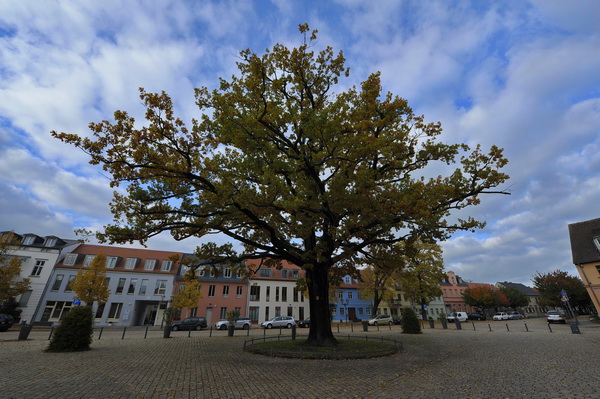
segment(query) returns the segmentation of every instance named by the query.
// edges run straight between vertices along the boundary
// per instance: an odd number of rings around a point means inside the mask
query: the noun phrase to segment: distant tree
[[[515,288],[502,286],[498,288],[502,294],[504,294],[507,299],[507,306],[515,310],[520,307],[524,307],[529,304],[529,300],[527,296]]]
[[[362,258],[363,264],[368,266],[359,273],[361,277],[359,285],[359,298],[367,300],[371,300],[371,314],[375,316],[381,302],[389,302],[394,296],[397,287],[397,283],[399,272],[402,268],[402,264],[403,260],[401,251],[399,246],[395,245],[391,246],[373,246],[366,257]]]
[[[462,294],[463,301],[468,305],[476,308],[487,309],[495,309],[501,306],[508,306],[508,301],[506,296],[494,287],[483,285],[478,285],[476,286],[470,287],[464,290]]]
[[[403,260],[404,268],[398,273],[399,277],[398,281],[403,291],[412,302],[420,305],[423,320],[427,320],[427,314],[425,306],[429,304],[431,300],[442,295],[441,289],[439,283],[445,276],[442,250],[440,246],[435,243],[428,243],[417,240],[409,246],[404,243],[398,244],[403,255]]]
[[[50,343],[47,349],[48,352],[65,352],[84,351],[89,350],[92,342],[93,328],[93,312],[91,306],[75,306],[65,315],[60,324],[53,333]]]
[[[6,233],[0,236],[0,303],[22,294],[30,289],[30,279],[21,277],[21,261],[19,257],[11,254],[11,247],[19,244],[12,233]]]
[[[541,295],[540,304],[544,306],[557,307],[561,307],[565,305],[561,300],[561,291],[564,290],[567,294],[569,298],[571,306],[581,308],[591,306],[591,300],[582,281],[579,277],[569,275],[566,271],[557,270],[544,274],[537,272],[533,277],[534,286]]]
[[[330,46],[316,53],[312,50],[318,33],[302,23],[303,44],[295,49],[278,44],[260,56],[250,50],[241,51],[237,65],[240,72],[227,79],[221,79],[217,89],[196,88],[196,100],[200,115],[189,128],[175,115],[172,100],[166,93],[154,94],[141,90],[141,99],[146,107],[147,127],[136,121],[127,112],[115,111],[114,122],[91,123],[92,137],[53,132],[54,136],[89,153],[92,164],[101,165],[111,177],[111,187],[121,186],[110,205],[117,224],[106,226],[99,239],[113,243],[143,242],[167,230],[176,240],[219,233],[244,246],[239,254],[230,245],[203,244],[198,251],[207,263],[239,262],[251,259],[270,258],[278,268],[283,259],[305,269],[311,320],[307,343],[318,346],[337,345],[330,324],[329,272],[343,264],[361,265],[357,260],[375,245],[392,245],[413,236],[436,240],[446,239],[458,230],[472,230],[485,226],[480,220],[451,217],[451,212],[478,204],[483,194],[508,194],[496,188],[509,178],[501,170],[507,163],[502,150],[494,145],[488,150],[463,144],[449,144],[438,138],[442,132],[440,123],[430,123],[412,111],[405,99],[383,91],[380,74],[374,72],[359,86],[336,92],[339,80],[350,75],[342,51],[336,54]],[[434,170],[444,170],[444,176],[430,176]]]
[[[99,304],[106,303],[109,297],[110,293],[107,282],[106,269],[106,256],[103,254],[98,254],[93,259],[88,267],[84,267],[79,270],[75,279],[71,284],[71,288],[78,298],[84,303],[91,306],[96,300]]]
[[[180,311],[184,308],[193,309],[198,307],[198,299],[202,298],[201,285],[197,278],[195,269],[190,268],[184,275],[184,282],[179,285],[177,291],[173,296],[171,303],[172,307]]]

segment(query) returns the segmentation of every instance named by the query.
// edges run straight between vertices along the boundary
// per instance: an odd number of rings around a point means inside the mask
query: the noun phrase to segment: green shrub
[[[421,325],[419,320],[414,310],[409,308],[410,309],[402,309],[401,316],[403,321],[402,326],[402,332],[408,334],[421,334]]]
[[[92,341],[93,329],[93,312],[91,306],[75,306],[66,314],[60,324],[56,329],[53,335],[50,343],[47,349],[48,352],[69,352],[89,350]]]

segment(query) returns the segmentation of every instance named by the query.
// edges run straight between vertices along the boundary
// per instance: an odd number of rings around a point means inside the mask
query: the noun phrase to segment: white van
[[[466,312],[452,312],[447,318],[448,322],[454,322],[456,319],[460,321],[461,322],[465,322],[468,320],[468,316]]]

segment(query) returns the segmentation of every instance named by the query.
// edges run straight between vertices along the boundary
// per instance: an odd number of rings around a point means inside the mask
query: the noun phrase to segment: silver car
[[[566,324],[566,319],[564,314],[558,311],[548,311],[546,315],[548,324],[549,323],[561,323]]]
[[[269,320],[262,323],[261,322],[261,326],[268,329],[276,327],[276,328],[279,327],[292,328],[292,326],[297,324],[296,323],[292,316],[279,316]]]
[[[252,326],[251,319],[247,317],[240,317],[235,321],[234,325],[234,329],[242,329],[247,330],[251,328]],[[219,320],[215,325],[215,329],[225,330],[228,328],[229,322],[226,320]]]

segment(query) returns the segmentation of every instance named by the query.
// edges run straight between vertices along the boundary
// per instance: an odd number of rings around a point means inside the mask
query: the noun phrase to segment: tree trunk
[[[331,311],[329,305],[329,297],[328,293],[329,289],[328,280],[328,266],[321,264],[315,264],[312,269],[306,269],[306,277],[309,295],[310,313],[310,325],[309,336],[306,343],[310,345],[321,346],[334,346],[338,343],[333,334],[331,327]]]

